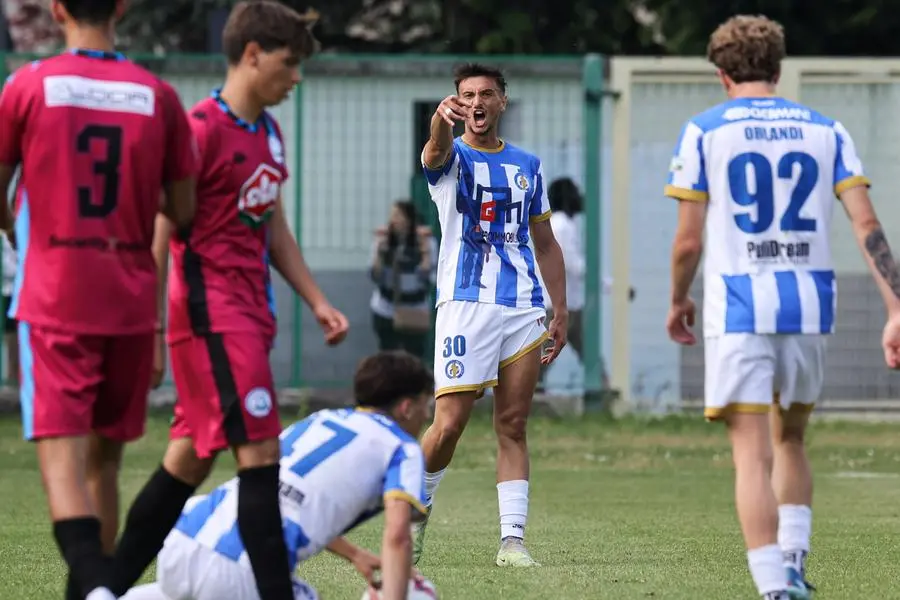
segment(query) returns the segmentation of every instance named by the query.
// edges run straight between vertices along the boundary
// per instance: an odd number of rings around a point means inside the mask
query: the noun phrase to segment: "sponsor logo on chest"
[[[258,227],[268,221],[274,211],[276,203],[280,193],[281,177],[280,172],[274,167],[262,162],[241,187],[238,197],[238,208],[240,219],[253,228]]]

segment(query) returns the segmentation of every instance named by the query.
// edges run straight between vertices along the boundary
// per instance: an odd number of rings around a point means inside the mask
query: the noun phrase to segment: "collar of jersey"
[[[478,146],[473,145],[466,142],[460,136],[460,141],[467,146],[477,151],[487,153],[499,153],[505,149],[505,141],[502,139],[500,139],[500,145],[496,148],[485,148]]]
[[[240,127],[251,133],[255,133],[258,131],[260,123],[264,118],[262,113],[255,123],[251,123],[237,115],[224,100],[221,96],[221,88],[217,88],[212,91],[212,96],[220,110],[224,113]]]
[[[69,51],[72,55],[102,60],[107,60],[122,61],[127,59],[121,52],[112,52],[94,49],[72,48]]]

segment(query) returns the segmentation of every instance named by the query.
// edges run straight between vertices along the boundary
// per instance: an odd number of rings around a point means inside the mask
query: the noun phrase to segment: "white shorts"
[[[171,600],[260,600],[252,569],[248,566],[231,560],[174,529],[166,539],[164,546],[157,558],[157,578],[161,591]],[[319,600],[316,591],[304,581],[294,577],[294,600]]]
[[[768,413],[775,402],[783,410],[811,410],[820,397],[823,388],[827,339],[826,335],[762,335],[741,333],[724,335],[705,339],[705,417],[711,420],[721,418],[731,411],[755,413]]]
[[[479,393],[497,385],[500,369],[512,363],[542,345],[549,335],[544,324],[546,314],[544,308],[513,308],[492,304],[463,301],[447,301],[437,308],[435,333],[434,376],[437,397],[450,393],[473,391]]]

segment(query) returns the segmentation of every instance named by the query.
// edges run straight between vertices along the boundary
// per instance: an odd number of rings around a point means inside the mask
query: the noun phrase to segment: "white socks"
[[[116,596],[107,588],[96,588],[91,592],[87,595],[85,600],[116,600]]]
[[[750,572],[754,582],[761,596],[766,597],[770,594],[777,598],[777,593],[785,591],[787,587],[787,580],[781,548],[777,543],[749,550],[747,554]]]
[[[434,473],[425,473],[425,489],[426,507],[430,507],[432,503],[434,495],[438,486],[447,469],[443,469]]]
[[[500,518],[501,540],[508,537],[513,537],[524,539],[525,527],[527,519],[529,482],[525,480],[514,480],[498,483],[497,486]]]
[[[784,564],[792,567],[804,575],[806,558],[810,550],[812,512],[810,507],[799,505],[782,505],[778,507],[779,514],[778,543],[783,553]]]

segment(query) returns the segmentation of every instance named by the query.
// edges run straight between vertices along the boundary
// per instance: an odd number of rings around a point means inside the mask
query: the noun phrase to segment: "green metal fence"
[[[346,386],[358,359],[378,348],[368,303],[373,289],[368,277],[374,230],[387,222],[391,204],[397,199],[412,198],[420,210],[422,221],[436,227],[436,216],[420,173],[419,154],[428,134],[428,121],[436,103],[453,91],[452,65],[477,59],[501,66],[508,73],[510,105],[501,128],[505,139],[541,156],[548,182],[559,176],[571,176],[584,187],[586,202],[587,291],[585,313],[585,390],[600,390],[601,314],[600,172],[601,118],[605,62],[600,57],[420,56],[393,55],[377,56],[322,55],[304,65],[304,80],[289,100],[272,111],[282,128],[292,178],[283,196],[289,219],[312,270],[334,304],[348,315],[352,325],[349,340],[337,348],[326,348],[315,323],[296,297],[278,280],[276,300],[279,319],[279,339],[271,359],[279,385],[294,387]],[[192,106],[221,82],[225,67],[219,56],[139,56],[133,58],[174,85],[185,106]],[[37,57],[6,54],[0,68],[10,71]]]

